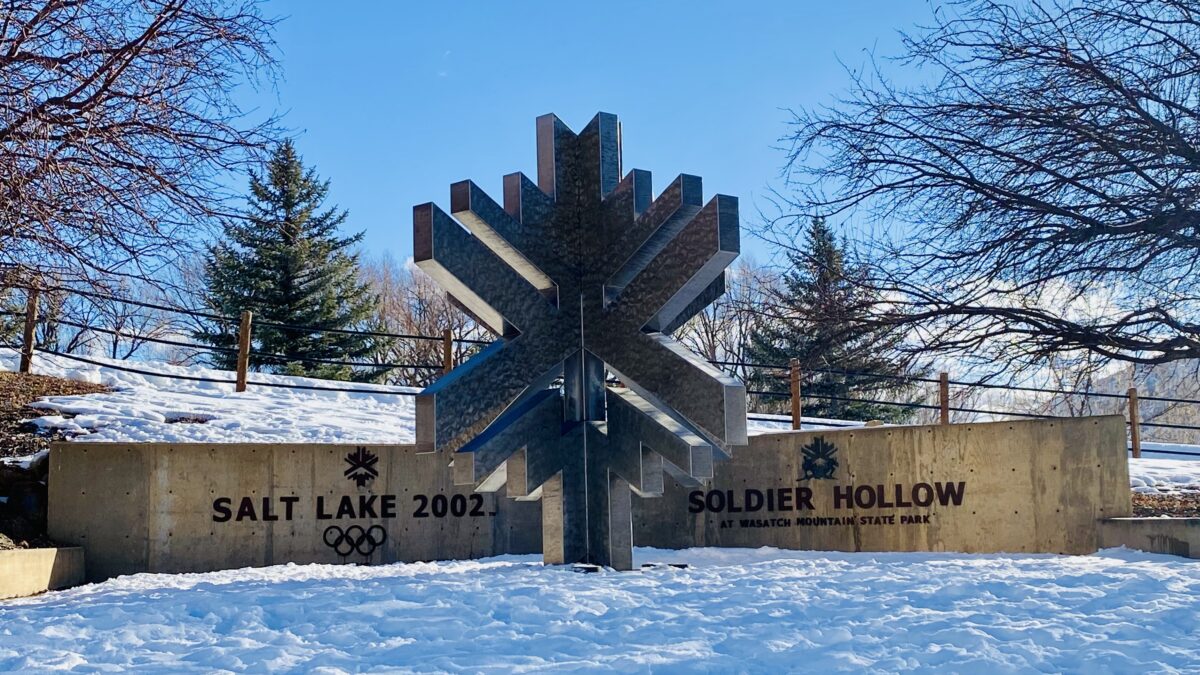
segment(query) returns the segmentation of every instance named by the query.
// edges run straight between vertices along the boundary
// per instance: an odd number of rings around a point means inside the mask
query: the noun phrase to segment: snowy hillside
[[[848,554],[770,550],[636,550],[637,562],[686,562],[690,568],[658,567],[641,572],[578,574],[567,568],[543,567],[536,556],[371,567],[308,565],[181,575],[138,575],[0,605],[0,670],[24,672],[47,669],[150,670],[157,672],[342,672],[365,671],[509,673],[543,669],[577,672],[798,672],[935,670],[941,672],[1196,672],[1200,667],[1197,633],[1200,628],[1200,564],[1186,559],[1116,550],[1090,556],[977,556],[941,554]]]
[[[151,362],[112,361],[97,356],[88,359],[164,375],[158,378],[72,361],[51,355],[38,354],[34,371],[40,374],[109,385],[116,391],[97,395],[52,397],[33,406],[48,413],[32,421],[40,427],[57,429],[77,439],[95,442],[126,441],[208,442],[326,442],[411,443],[414,439],[413,397],[402,394],[413,393],[415,389],[252,373],[251,382],[331,388],[369,389],[379,393],[350,393],[249,385],[247,392],[235,393],[232,385],[174,379],[170,376],[200,377],[232,382],[234,373],[193,366],[176,366]],[[15,350],[0,348],[0,369],[14,371],[18,362]],[[752,433],[790,427],[785,417],[776,422],[751,422]],[[822,420],[813,420],[814,428]]]
[[[202,377],[232,382],[234,373],[199,367],[137,362],[112,362],[117,365],[163,374],[163,378],[147,376],[82,363],[39,353],[34,362],[35,373],[102,384],[115,388],[114,392],[90,396],[54,397],[33,406],[48,412],[33,422],[42,428],[56,428],[79,440],[100,441],[237,442],[339,442],[408,443],[413,441],[413,397],[394,394],[412,389],[325,381],[254,373],[252,380],[272,383],[377,390],[379,394],[330,392],[276,387],[250,387],[246,393],[235,393],[232,385],[174,379],[170,376]],[[0,369],[15,370],[17,356],[13,349],[0,349]]]
[[[33,405],[47,414],[32,420],[39,427],[58,430],[76,440],[107,442],[146,441],[222,443],[247,442],[316,442],[411,443],[414,439],[413,397],[401,394],[414,389],[334,382],[253,373],[252,381],[313,387],[362,389],[377,393],[350,393],[251,385],[245,393],[234,393],[232,385],[176,379],[180,376],[232,381],[233,373],[199,367],[123,361],[110,362],[114,365],[163,374],[159,377],[129,373],[113,368],[80,363],[41,353],[35,359],[35,373],[113,386],[114,392],[81,396],[50,397]],[[1141,492],[1200,491],[1200,461],[1148,458],[1130,460],[1131,485]],[[751,434],[791,428],[782,416],[776,421],[751,420]],[[15,350],[0,348],[0,369],[15,370],[17,358]],[[806,418],[804,428],[812,429],[858,423]],[[1200,453],[1198,446],[1184,446]]]

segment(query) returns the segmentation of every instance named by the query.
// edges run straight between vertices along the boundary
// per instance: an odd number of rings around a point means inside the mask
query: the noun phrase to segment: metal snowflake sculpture
[[[451,185],[451,215],[431,203],[414,207],[415,263],[499,339],[416,397],[418,449],[452,453],[455,482],[491,492],[506,486],[508,497],[542,500],[544,560],[548,563],[589,563],[623,569],[632,568],[631,491],[646,496],[662,494],[664,471],[685,484],[696,485],[712,476],[713,455],[746,443],[745,388],[684,348],[668,335],[724,293],[724,270],[739,252],[737,199],[720,195],[702,204],[700,178],[681,174],[657,199],[652,199],[649,172],[635,170],[621,178],[620,128],[615,115],[600,113],[577,135],[552,114],[537,118],[537,183],[518,173],[504,176],[502,207],[469,180]]]

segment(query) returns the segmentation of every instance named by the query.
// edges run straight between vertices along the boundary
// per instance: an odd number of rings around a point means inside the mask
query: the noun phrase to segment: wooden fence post
[[[790,390],[791,412],[792,429],[797,430],[801,429],[801,405],[800,366],[799,359],[794,358],[790,360],[789,368],[790,370]]]
[[[27,292],[27,299],[23,333],[22,347],[18,372],[26,374],[30,373],[35,346],[36,336],[36,326],[38,318],[38,310],[39,292],[37,288],[30,287]]]
[[[941,372],[939,375],[939,397],[940,419],[940,424],[945,425],[950,425],[950,406],[949,383],[949,376],[947,372]]]
[[[443,370],[444,374],[448,373],[454,368],[453,346],[452,331],[448,328],[443,330]]]
[[[238,345],[236,379],[235,392],[246,392],[247,384],[247,374],[249,362],[249,356],[251,341],[252,319],[252,312],[244,310],[241,314],[238,336]]]
[[[1132,454],[1134,458],[1141,458],[1140,430],[1140,418],[1138,404],[1138,394],[1136,386],[1128,389],[1127,395],[1128,395],[1130,429],[1130,435]]]

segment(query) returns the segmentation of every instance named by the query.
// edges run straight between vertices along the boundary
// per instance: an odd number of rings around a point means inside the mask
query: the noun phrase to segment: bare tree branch
[[[189,252],[192,246],[218,219],[235,216],[224,177],[240,168],[276,133],[274,118],[252,123],[231,95],[240,84],[274,77],[271,32],[275,22],[260,15],[256,0],[12,0],[0,6],[0,264],[20,265],[66,282],[116,277],[151,278]]]
[[[766,227],[766,235],[785,247],[808,214],[838,214],[872,232],[860,242],[859,255],[872,264],[869,283],[892,301],[871,320],[913,326],[914,348],[973,355],[1002,368],[1070,354],[1150,364],[1200,357],[1200,305],[1196,278],[1200,249],[1200,16],[1186,0],[1099,0],[1087,3],[1038,1],[1016,5],[992,0],[967,0],[938,9],[932,25],[904,38],[905,51],[895,64],[924,83],[901,86],[876,69],[853,73],[850,92],[831,107],[797,112],[790,137],[788,211]]]

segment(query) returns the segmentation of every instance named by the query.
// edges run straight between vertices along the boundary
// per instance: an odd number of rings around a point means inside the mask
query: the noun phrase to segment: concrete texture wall
[[[51,590],[63,589],[83,583],[85,578],[84,551],[80,547],[65,548],[19,549],[0,551],[0,599],[22,597],[39,594]]]
[[[527,524],[540,522],[540,505],[491,495],[476,495],[453,485],[444,456],[418,453],[410,446],[136,444],[119,443],[59,443],[52,449],[49,482],[49,534],[56,540],[86,547],[88,555],[88,578],[94,580],[135,572],[189,572],[293,562],[368,563],[480,557],[512,552],[533,552],[540,548],[540,532]],[[366,465],[355,470],[355,455]]]
[[[1168,554],[1191,558],[1200,559],[1200,518],[1120,518],[1101,521],[1099,532],[1099,541],[1102,548],[1117,547],[1122,546],[1147,552]]]
[[[634,543],[675,549],[696,546],[759,547],[848,551],[927,551],[1091,553],[1098,549],[1097,520],[1131,515],[1124,421],[1119,415],[1051,421],[1042,420],[781,433],[754,437],[749,447],[735,452],[732,461],[719,465],[712,485],[697,490],[670,483],[662,498],[635,499]],[[819,439],[830,448],[837,468],[829,473],[827,464],[811,463],[806,473],[804,449]]]
[[[1131,514],[1123,419],[1112,416],[1080,419],[793,432],[757,436],[729,462],[717,463],[715,481],[703,488],[685,488],[670,480],[663,498],[634,499],[634,538],[636,545],[678,548],[694,546],[776,547],[840,551],[1091,552],[1098,548],[1097,521]],[[540,505],[454,487],[447,458],[401,446],[60,443],[52,447],[49,482],[49,528],[53,539],[87,548],[89,580],[136,572],[186,572],[294,562],[363,563],[465,558],[540,550]]]

